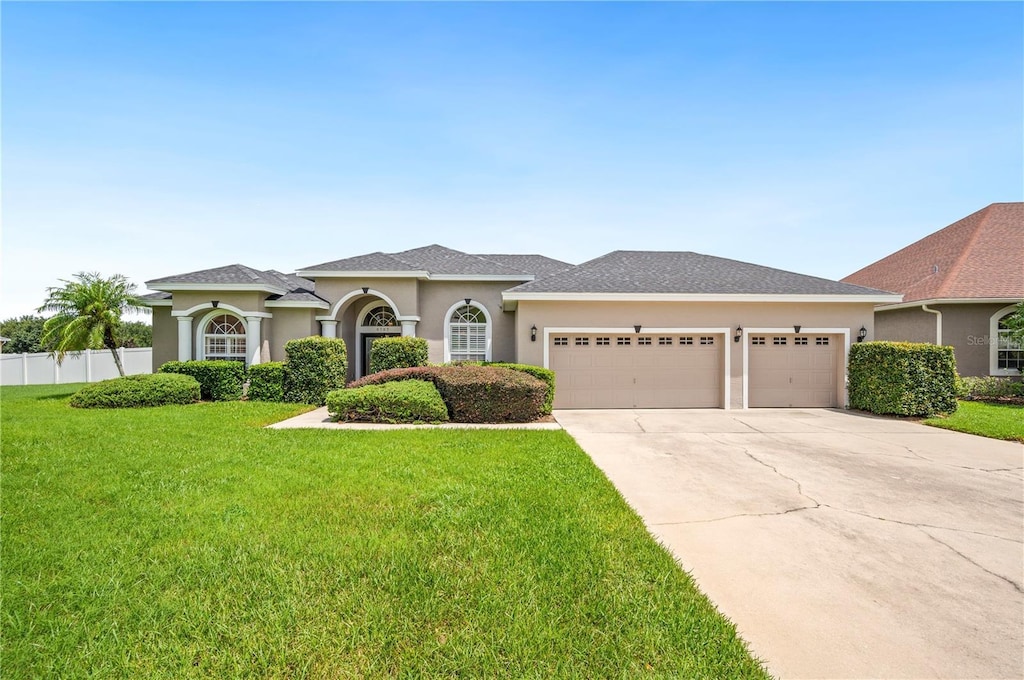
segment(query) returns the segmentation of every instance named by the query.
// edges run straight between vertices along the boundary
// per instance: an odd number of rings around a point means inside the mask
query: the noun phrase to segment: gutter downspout
[[[942,345],[942,312],[938,310],[929,309],[927,304],[922,304],[922,310],[936,315],[936,345]]]

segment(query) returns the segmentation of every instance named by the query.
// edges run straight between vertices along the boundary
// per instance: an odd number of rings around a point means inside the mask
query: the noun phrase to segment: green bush
[[[227,401],[241,399],[245,377],[245,366],[243,362],[226,360],[204,360],[200,361],[174,361],[165,363],[159,368],[159,372],[189,375],[196,379],[200,383],[202,399],[213,401]]]
[[[284,362],[268,362],[250,366],[248,373],[249,385],[247,394],[249,399],[253,401],[284,402],[284,384],[285,366]]]
[[[476,364],[454,364],[443,366],[428,366],[389,370],[367,376],[350,384],[350,388],[407,380],[427,380],[434,383],[447,406],[450,419],[455,422],[528,422],[543,416],[547,390],[546,383],[526,373],[495,366],[483,366]]]
[[[319,405],[324,405],[328,392],[344,387],[347,375],[347,362],[346,347],[343,339],[312,336],[306,338],[290,340],[285,344],[286,360],[284,386],[286,401]]]
[[[172,404],[190,404],[200,400],[201,390],[199,382],[191,376],[165,373],[130,375],[88,385],[73,395],[70,401],[71,406],[79,408],[126,408],[156,406]]]
[[[544,415],[549,415],[552,411],[555,392],[555,372],[549,369],[534,365],[502,362],[493,362],[482,364],[488,366],[496,366],[522,372],[528,374],[545,382],[547,387],[543,409]]]
[[[987,376],[985,377],[965,377],[959,379],[958,395],[962,398],[972,400],[992,400],[1024,398],[1024,382],[1017,381],[1010,378]]]
[[[543,415],[546,392],[546,384],[542,381],[524,373],[498,367],[470,366],[441,367],[436,374],[435,383],[449,410],[450,418],[456,422],[475,423],[498,422],[529,422]]]
[[[419,380],[407,380],[354,388],[334,390],[328,394],[326,399],[329,413],[334,420],[349,421],[365,421],[395,423],[440,422],[449,420],[447,408],[438,390],[431,382]]]
[[[950,413],[956,410],[956,367],[952,347],[900,342],[866,342],[853,345],[849,354],[849,398],[851,407],[875,413],[909,416],[927,416],[939,413]]]
[[[374,373],[388,369],[422,366],[427,365],[428,351],[427,341],[423,338],[397,336],[391,337],[378,338],[372,341],[369,372]]]

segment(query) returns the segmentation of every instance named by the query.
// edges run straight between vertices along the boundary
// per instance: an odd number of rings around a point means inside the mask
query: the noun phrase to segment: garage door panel
[[[723,366],[721,338],[714,340],[715,344],[698,345],[700,337],[688,336],[690,345],[680,341],[680,335],[664,336],[629,336],[575,335],[571,333],[563,336],[563,342],[550,347],[549,364],[556,373],[555,408],[619,408],[722,407],[722,376]]]
[[[748,339],[748,406],[753,407],[833,407],[837,405],[837,377],[838,355],[842,344],[833,336],[769,335],[752,334]]]

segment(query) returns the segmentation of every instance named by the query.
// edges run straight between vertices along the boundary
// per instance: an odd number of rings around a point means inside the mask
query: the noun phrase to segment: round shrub
[[[502,362],[493,362],[489,363],[484,363],[485,366],[496,366],[522,372],[528,374],[545,382],[547,389],[544,402],[543,413],[546,415],[550,415],[552,411],[555,392],[555,372],[549,369],[534,365]]]
[[[188,404],[198,402],[201,395],[200,384],[195,378],[185,375],[156,373],[158,374],[133,375],[108,380],[88,385],[72,396],[70,402],[71,406],[79,408],[127,408],[157,406],[173,404]]]
[[[268,362],[250,366],[248,373],[249,385],[247,395],[250,400],[255,401],[284,402],[284,396],[284,362]]]
[[[438,391],[431,382],[419,380],[408,380],[333,391],[327,395],[328,412],[334,420],[347,421],[363,421],[393,423],[440,422],[448,420],[447,408]]]
[[[428,347],[425,338],[396,336],[392,337],[378,338],[372,341],[369,371],[373,373],[389,369],[425,366],[428,360]]]
[[[174,361],[165,363],[159,369],[159,373],[171,373],[188,375],[193,377],[200,383],[202,399],[212,401],[227,401],[239,399],[242,395],[243,385],[245,377],[245,365],[240,361],[220,360]]]

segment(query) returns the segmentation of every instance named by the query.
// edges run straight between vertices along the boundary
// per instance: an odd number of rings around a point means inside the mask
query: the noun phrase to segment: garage
[[[843,336],[816,333],[796,334],[754,332],[748,338],[748,407],[838,407],[838,384],[840,363],[843,356]]]
[[[556,374],[555,408],[570,409],[593,408],[709,408],[722,407],[724,403],[725,344],[724,335],[713,333],[625,333],[621,332],[583,333],[561,332],[551,334],[549,341],[549,366]]]

